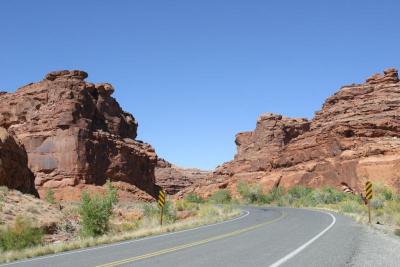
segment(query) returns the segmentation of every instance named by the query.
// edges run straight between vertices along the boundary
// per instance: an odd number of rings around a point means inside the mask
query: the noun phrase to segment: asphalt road
[[[105,267],[120,266],[237,266],[348,266],[360,242],[362,227],[346,217],[324,212],[299,209],[279,208],[253,208],[247,207],[241,217],[222,223],[190,230],[147,238],[63,253],[7,264],[1,266],[53,266],[100,266]]]

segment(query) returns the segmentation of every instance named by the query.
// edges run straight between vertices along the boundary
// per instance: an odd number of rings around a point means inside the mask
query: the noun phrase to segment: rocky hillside
[[[108,178],[124,190],[143,195],[143,191],[152,194],[155,182],[154,169],[157,163],[157,157],[153,148],[149,145],[135,139],[137,134],[137,123],[132,115],[122,110],[118,103],[112,96],[114,89],[112,85],[107,83],[95,84],[84,81],[88,74],[82,71],[65,71],[50,72],[41,82],[31,83],[18,89],[15,93],[0,93],[0,125],[15,135],[18,140],[24,145],[28,156],[28,165],[35,175],[35,185],[41,195],[50,187],[55,191],[57,198],[61,199],[75,197],[74,192],[90,185],[103,185]],[[13,188],[23,187],[23,191],[32,191],[32,176],[27,179],[21,177],[14,180],[25,179],[25,185],[14,185]],[[81,192],[76,192],[78,198]]]
[[[199,192],[204,195],[209,194],[212,190],[227,187],[234,191],[237,181],[242,180],[257,182],[263,185],[266,189],[276,186],[290,187],[299,184],[313,187],[328,186],[339,186],[344,183],[357,190],[361,191],[366,180],[380,181],[399,190],[400,184],[400,85],[397,69],[386,69],[383,74],[376,74],[369,78],[364,83],[343,86],[338,92],[328,98],[312,120],[285,117],[281,115],[268,113],[258,117],[255,131],[240,133],[236,136],[237,153],[232,161],[226,163],[215,170],[213,177],[186,190]]]

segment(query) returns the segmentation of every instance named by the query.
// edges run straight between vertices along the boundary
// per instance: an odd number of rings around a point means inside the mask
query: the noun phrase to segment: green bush
[[[80,215],[82,228],[81,231],[82,235],[87,236],[97,236],[105,234],[109,228],[109,221],[112,214],[113,207],[118,201],[117,190],[112,186],[110,182],[107,182],[107,190],[106,195],[102,196],[103,195],[95,194],[92,198],[87,192],[83,192],[79,209],[79,213]]]
[[[250,203],[269,203],[268,200],[267,196],[263,194],[261,187],[259,185],[255,185],[249,186],[250,185],[245,182],[241,181],[237,184],[237,190],[238,192],[244,200]]]
[[[385,186],[383,186],[383,188],[379,189],[381,190],[377,192],[380,197],[381,198],[387,201],[394,200],[394,195],[393,191],[389,188]]]
[[[336,190],[336,189],[330,187],[326,187],[321,189],[317,189],[313,191],[311,197],[312,197],[315,204],[335,204],[340,202],[346,199],[350,194]]]
[[[299,199],[307,197],[312,191],[312,189],[307,187],[301,186],[295,186],[288,190],[287,194],[291,196],[293,200],[294,199]]]
[[[190,194],[186,195],[185,200],[192,203],[203,203],[204,201],[205,200],[198,195],[194,193],[188,193]]]
[[[276,201],[277,202],[281,202],[282,200],[282,198],[285,194],[285,192],[283,188],[279,187],[274,187],[268,195],[268,199],[272,202]]]
[[[232,198],[230,193],[229,190],[225,189],[222,189],[217,191],[208,199],[212,202],[218,204],[226,204],[230,203],[230,202]]]
[[[46,189],[45,199],[48,203],[53,204],[55,203],[54,192],[52,189],[48,189],[47,191]]]
[[[43,239],[43,233],[41,229],[36,228],[32,227],[31,222],[27,219],[20,216],[17,216],[13,227],[8,227],[7,229],[0,231],[0,248],[5,251],[8,250],[19,250],[25,248],[30,247],[41,244]]]

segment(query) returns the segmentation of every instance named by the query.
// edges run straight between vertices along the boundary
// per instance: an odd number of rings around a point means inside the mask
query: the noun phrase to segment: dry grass
[[[219,207],[205,204],[199,206],[198,215],[186,220],[169,224],[162,227],[156,224],[154,219],[148,224],[141,224],[139,228],[134,230],[117,234],[114,233],[95,238],[83,238],[81,237],[72,241],[55,244],[50,244],[26,249],[18,251],[13,251],[1,252],[0,257],[0,263],[4,263],[24,259],[67,251],[71,250],[85,248],[105,244],[128,240],[136,239],[154,235],[188,229],[204,225],[220,222],[239,215],[240,211],[229,206]]]

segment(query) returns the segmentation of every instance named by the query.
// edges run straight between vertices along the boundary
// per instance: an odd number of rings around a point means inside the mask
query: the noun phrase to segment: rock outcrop
[[[329,186],[335,186],[340,187],[343,183],[362,192],[366,179],[384,183],[400,190],[400,85],[397,69],[386,69],[383,74],[375,74],[362,84],[354,84],[342,87],[338,92],[328,98],[312,120],[289,118],[274,114],[263,114],[257,121],[256,129],[251,132],[240,133],[236,136],[237,152],[233,161],[224,164],[216,169],[213,176],[206,183],[195,185],[190,189],[207,195],[210,191],[210,183],[215,185],[211,188],[218,189],[221,185],[235,191],[236,181],[243,180],[261,183],[266,189],[276,186],[290,187],[299,184],[312,187]]]
[[[182,168],[174,165],[168,162],[163,159],[159,159],[155,171],[156,180],[158,185],[159,185],[170,195],[174,195],[182,190],[195,184],[199,184],[205,180],[210,176],[212,172],[198,169],[194,168]]]
[[[136,187],[152,195],[155,181],[154,170],[157,163],[157,157],[153,148],[149,145],[135,139],[137,134],[137,123],[132,115],[122,110],[118,103],[112,96],[114,89],[112,85],[107,83],[95,84],[83,81],[89,76],[85,71],[70,70],[52,72],[46,75],[45,79],[37,83],[32,83],[20,88],[14,93],[6,93],[0,94],[0,126],[14,132],[16,136],[24,145],[28,155],[29,166],[36,176],[35,183],[40,193],[47,188],[64,190],[62,195],[68,195],[68,188],[86,185],[102,185],[108,180]]]
[[[34,176],[28,167],[28,159],[27,154],[22,144],[15,140],[11,134],[7,132],[5,128],[0,127],[0,186],[5,186],[12,189],[16,189],[24,193],[31,194],[37,196],[37,192],[34,185]]]

